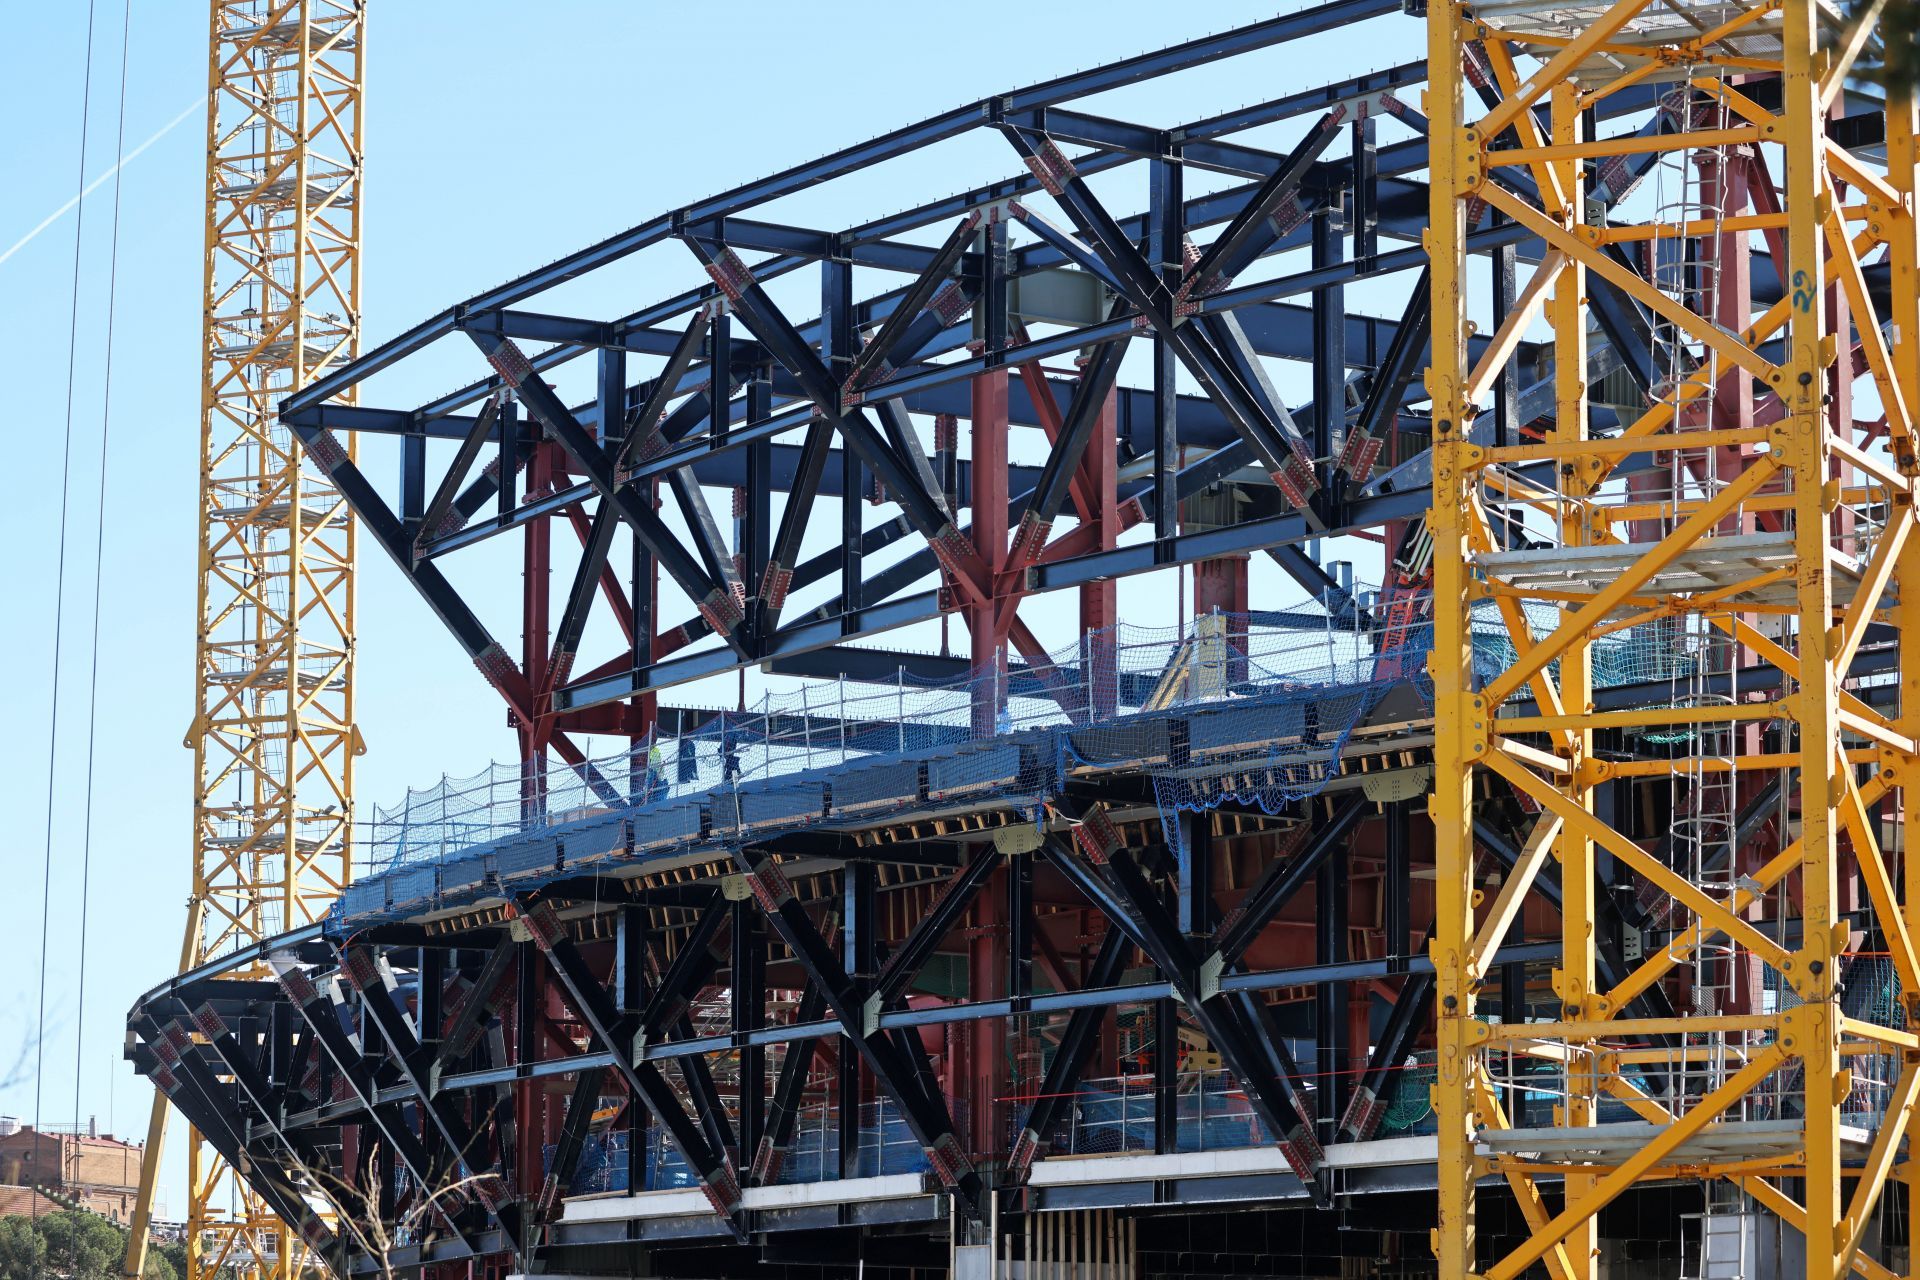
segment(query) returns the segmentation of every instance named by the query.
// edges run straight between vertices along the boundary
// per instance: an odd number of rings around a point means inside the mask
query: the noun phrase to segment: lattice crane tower
[[[350,879],[354,758],[361,748],[354,717],[354,526],[345,502],[317,467],[307,465],[275,412],[277,401],[357,351],[362,263],[360,245],[365,13],[361,0],[213,0],[211,6],[197,647],[198,706],[187,740],[195,755],[192,959],[197,963],[319,919]],[[213,1148],[196,1132],[189,1151],[189,1278],[197,1280],[227,1266],[260,1277],[293,1274],[301,1249]]]
[[[1430,7],[1434,469],[1438,900],[1440,1275],[1513,1280],[1539,1261],[1557,1278],[1598,1273],[1597,1212],[1637,1182],[1685,1177],[1706,1185],[1698,1271],[1715,1275],[1716,1213],[1808,1230],[1806,1276],[1895,1275],[1861,1251],[1863,1231],[1890,1182],[1920,1176],[1897,1152],[1915,1139],[1918,892],[1905,891],[1904,803],[1920,734],[1920,539],[1913,538],[1920,320],[1916,304],[1915,107],[1902,97],[1886,105],[1886,158],[1849,150],[1842,84],[1876,29],[1872,9],[1855,23],[1813,0],[1545,5],[1501,2]],[[1475,1005],[1499,938],[1557,876],[1564,957],[1553,978],[1557,1021],[1502,1026]],[[1640,400],[1611,424],[1589,404],[1588,324],[1611,324],[1586,286],[1603,275],[1639,304]],[[1529,281],[1495,310],[1492,349],[1470,363],[1467,235],[1508,222],[1545,249]],[[1555,408],[1545,429],[1500,440],[1486,408],[1520,332],[1542,316],[1553,333]],[[1475,874],[1474,808],[1488,797],[1517,798],[1539,817],[1519,867],[1495,893]],[[1594,641],[1625,632],[1675,694],[1664,706],[1595,709]],[[1532,1234],[1501,1258],[1475,1250],[1475,1183],[1503,1176]],[[1595,932],[1600,858],[1623,865],[1649,924],[1624,952]],[[1898,672],[1864,676],[1855,659],[1871,626],[1897,631]],[[1513,1102],[1553,1092],[1557,1124],[1526,1130],[1508,1122]],[[1673,744],[1674,760],[1610,760],[1625,734]],[[1513,658],[1473,668],[1473,634],[1505,636]],[[1867,1019],[1860,1003],[1889,969],[1894,1016]],[[1622,829],[1636,803],[1666,817],[1664,832]]]

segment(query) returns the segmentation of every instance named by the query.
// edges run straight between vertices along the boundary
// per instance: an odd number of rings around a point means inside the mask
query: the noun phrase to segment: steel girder
[[[780,623],[788,591],[817,581],[827,566],[797,571],[798,535],[834,468],[827,462],[844,436],[888,500],[905,504],[906,522],[932,543],[931,551],[870,577],[854,571],[860,555],[898,533],[852,526],[838,566],[852,575],[829,619],[851,635],[931,615],[899,591],[932,574],[963,596],[992,589],[960,545],[967,526],[951,512],[906,415],[1008,357],[1000,350],[928,364],[967,340],[961,320],[982,294],[981,229],[1010,207],[1033,219],[1025,200],[1048,185],[1032,175],[837,234],[782,226],[747,216],[750,205],[788,188],[776,180],[688,210],[481,299],[372,353],[354,373],[286,404],[286,419],[321,458],[334,458],[329,431],[401,429],[410,439],[456,431],[462,446],[444,480],[426,485],[422,450],[409,446],[403,488],[435,494],[394,514],[351,463],[338,459],[358,506],[385,546],[408,546],[406,571],[512,703],[517,719],[557,745],[607,689],[566,680],[594,593],[585,588],[609,541],[608,519],[595,517],[552,656],[536,663],[550,678],[534,689],[429,562],[482,536],[595,504],[614,507],[701,616],[633,638],[630,662],[642,683],[619,698],[719,669],[710,654],[678,667],[665,654],[717,629],[741,662],[816,650],[821,627]],[[1402,184],[1364,200],[1388,234],[1414,234],[1420,194],[1400,176],[1424,162],[1424,140],[1376,148],[1343,162],[1324,158],[1353,104],[1398,107],[1390,91],[1416,81],[1418,68],[1404,66],[1180,127],[1179,162],[1251,176],[1249,185],[1181,202],[1181,234],[1225,227],[1194,268],[1161,291],[1137,250],[1148,220],[1109,216],[1075,178],[1065,187],[1067,207],[1100,252],[1045,242],[1009,253],[1005,279],[1014,283],[1077,265],[1118,287],[1109,320],[1024,344],[1022,361],[1091,346],[1101,352],[1051,466],[1017,513],[1040,528],[1062,504],[1062,480],[1138,319],[1148,319],[1211,387],[1212,397],[1186,406],[1184,440],[1236,429],[1271,470],[1286,465],[1295,491],[1317,487],[1298,426],[1260,367],[1266,353],[1304,359],[1313,347],[1309,318],[1272,300],[1320,284],[1323,272],[1249,293],[1226,285],[1258,257],[1304,247],[1290,214],[1360,182]],[[543,288],[674,238],[705,254],[717,283],[608,324],[544,314],[518,306]],[[781,529],[749,582],[731,567],[753,559],[725,545],[694,480],[705,460],[767,447],[776,433],[804,431]],[[473,399],[464,391],[402,416],[329,403],[344,388],[450,331],[467,332],[503,370],[480,389],[486,411],[464,426],[455,411]],[[1098,75],[996,101],[980,121],[1010,133],[1094,148],[1079,167],[1089,174],[1167,152],[1152,139],[1169,136],[1073,112],[1065,103]],[[760,284],[809,262],[846,261],[911,273],[911,284],[796,327],[775,310]],[[1133,74],[1157,75],[1387,11],[1342,0],[1310,24],[1267,24],[1143,64]],[[1317,110],[1324,115],[1307,145],[1284,157],[1230,140],[1232,134]],[[514,504],[512,477],[545,434],[567,453],[555,488]],[[575,409],[562,403],[547,380],[576,354],[603,351],[596,401]],[[688,516],[694,556],[676,546],[643,494],[660,478],[670,482]],[[873,159],[954,135],[955,120],[898,133],[859,154]],[[749,368],[768,374],[770,416],[752,417],[728,392]],[[1294,577],[1324,591],[1330,580],[1297,548],[1275,554]],[[1384,322],[1365,321],[1353,353],[1364,369],[1379,358]],[[895,238],[918,219],[945,226],[939,246],[923,249]],[[488,388],[510,392],[534,410],[535,432],[524,433]],[[656,378],[622,387],[629,354],[663,358]],[[489,435],[502,446],[489,475],[463,482]],[[1158,563],[1179,563],[1187,553],[1170,537],[1153,549]],[[1400,262],[1362,254],[1353,270],[1393,272]],[[503,515],[458,530],[492,496]],[[1155,504],[1122,494],[1123,510],[1153,518]],[[733,339],[723,309],[733,309],[752,339]],[[838,368],[823,365],[828,344],[850,338],[856,348],[830,356]],[[1043,539],[1025,530],[1022,554],[1037,559]],[[1279,548],[1287,535],[1268,525],[1260,549]],[[557,344],[526,357],[514,343],[528,340]],[[1021,590],[1049,589],[1051,581],[1029,574]],[[861,406],[878,409],[885,431],[874,430]],[[674,330],[655,327],[679,313],[691,317]],[[741,252],[774,254],[748,269]],[[843,173],[852,156],[813,172]],[[1191,322],[1175,325],[1173,293]],[[1052,553],[1038,569],[1072,561]]]
[[[1048,858],[1084,890],[1093,886],[1109,927],[1077,979],[1047,958],[1055,990],[1035,992],[1016,966],[1003,990],[976,990],[967,1002],[927,1008],[904,998],[935,952],[971,945],[961,922],[1012,858],[989,840],[945,874],[934,899],[882,947],[871,902],[871,862],[848,863],[845,888],[794,894],[765,850],[740,853],[751,897],[730,901],[716,890],[665,897],[679,922],[662,932],[638,923],[660,907],[610,881],[563,881],[518,899],[512,930],[465,927],[428,936],[410,927],[383,927],[321,950],[291,947],[276,962],[281,984],[221,982],[216,971],[154,994],[145,1007],[174,1022],[191,1005],[193,1037],[143,1021],[146,1042],[208,1064],[202,1083],[236,1119],[236,1155],[267,1171],[272,1150],[292,1153],[292,1167],[344,1174],[341,1133],[359,1132],[363,1159],[391,1159],[406,1171],[405,1192],[371,1209],[386,1223],[427,1214],[447,1242],[425,1250],[544,1249],[603,1092],[620,1091],[681,1149],[731,1223],[745,1228],[733,1152],[752,1153],[750,1186],[776,1179],[815,1057],[824,1049],[891,1097],[939,1163],[960,1150],[920,1037],[927,1028],[1019,1017],[1066,1017],[1053,1066],[1005,1150],[983,1153],[1014,1187],[1046,1147],[1070,1081],[1085,1068],[1107,1009],[1182,995],[1251,1083],[1298,1100],[1298,1071],[1259,991],[1432,969],[1420,956],[1244,973],[1186,952],[1155,890],[1124,856],[1097,870]],[[720,980],[716,960],[751,979],[763,969],[771,936],[806,980],[807,992],[789,1021],[765,1023],[747,998],[735,997],[728,1030],[716,1035],[688,1023],[689,1003]],[[701,1095],[689,1070],[786,1045],[779,1080],[743,1073],[767,1109]],[[516,1097],[539,1096],[544,1079],[573,1079],[545,1169]],[[259,1058],[237,1049],[232,1028],[273,1026],[276,1017],[297,1030]],[[1037,866],[1005,880],[1015,921],[1028,921]],[[1137,945],[1163,970],[1157,982],[1117,981]],[[747,1116],[720,1142],[688,1104]],[[988,1189],[966,1165],[951,1172],[955,1194],[983,1205]],[[545,1021],[550,985],[573,1013],[574,1039]],[[1502,956],[1518,964],[1549,959],[1554,949],[1519,943]],[[1005,943],[1015,955],[1034,952],[1029,924],[1017,925]],[[836,949],[817,920],[837,911],[843,943]],[[669,1084],[663,1069],[679,1062],[684,1083]]]
[[[1266,1006],[1247,992],[1223,989],[1219,966],[1203,964],[1187,937],[1180,932],[1158,889],[1149,882],[1129,851],[1115,843],[1112,824],[1096,809],[1087,820],[1075,821],[1073,843],[1051,838],[1045,845],[1051,864],[1098,906],[1112,928],[1122,931],[1152,959],[1219,1051],[1224,1062],[1242,1084],[1261,1121],[1319,1205],[1332,1204],[1322,1170],[1323,1155],[1298,1069],[1284,1040],[1265,1019]]]
[[[741,850],[736,858],[769,922],[840,1022],[843,1051],[857,1052],[877,1082],[898,1107],[942,1184],[952,1189],[970,1215],[982,1215],[984,1185],[959,1141],[945,1101],[937,1089],[928,1089],[929,1077],[919,1058],[919,1044],[910,1036],[896,1036],[881,1028],[877,1014],[883,1001],[873,981],[843,967],[794,892],[790,881],[771,855]]]

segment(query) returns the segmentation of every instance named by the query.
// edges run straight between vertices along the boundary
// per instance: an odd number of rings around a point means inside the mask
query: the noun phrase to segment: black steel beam
[[[1076,382],[1059,434],[1048,453],[1041,475],[1017,520],[1009,557],[1010,563],[1018,565],[1037,558],[1064,503],[1118,377],[1128,346],[1123,339],[1098,346]],[[1080,513],[1084,521],[1090,513]]]
[[[154,1071],[155,1083],[234,1170],[246,1170],[250,1186],[337,1272],[342,1264],[342,1243],[306,1202],[308,1194],[326,1194],[328,1187],[305,1188],[274,1159],[252,1157],[244,1131],[235,1126],[225,1093],[182,1029],[151,1026],[150,1045],[161,1058]],[[459,1238],[462,1254],[471,1255],[471,1247],[463,1237]],[[336,1195],[329,1198],[344,1202],[346,1197]]]
[[[610,551],[618,521],[613,506],[603,501],[593,513],[559,623],[554,632],[549,663],[554,684],[564,683],[575,660]]]
[[[1232,425],[1298,507],[1315,486],[1303,442],[1285,437],[1285,427],[1259,406],[1254,393],[1192,324],[1176,324],[1174,301],[1133,242],[1114,221],[1058,146],[1042,135],[1037,143],[1018,128],[1003,124],[1002,133],[1065,210],[1085,244],[1055,228],[1036,213],[1016,203],[1012,209],[1022,222],[1083,266],[1101,276],[1133,304],[1154,331],[1166,336],[1182,363],[1224,411]]]
[[[731,928],[729,976],[731,1003],[731,1028],[736,1036],[746,1036],[764,1026],[766,1003],[765,977],[766,947],[759,925],[757,909],[745,900],[734,904]],[[746,1043],[739,1052],[737,1148],[743,1161],[756,1156],[764,1129],[766,1098],[766,1049],[761,1046]]]
[[[814,924],[778,863],[765,852],[742,848],[735,855],[769,921],[840,1021],[844,1051],[854,1049],[898,1108],[910,1131],[926,1152],[932,1170],[973,1218],[984,1213],[983,1184],[960,1144],[943,1097],[924,1090],[919,1069],[902,1045],[879,1027],[864,990],[844,968]]]
[[[551,1163],[533,1206],[535,1219],[544,1223],[553,1216],[561,1199],[570,1189],[582,1155],[607,1073],[606,1068],[594,1067],[580,1071],[568,1104]]]
[[[433,1050],[423,1047],[395,999],[391,976],[378,953],[368,946],[337,947],[338,969],[361,999],[363,1052],[368,1024],[378,1031],[377,1041],[386,1058],[414,1093],[414,1101],[437,1134],[451,1163],[442,1165],[443,1175],[452,1175],[457,1183],[477,1186],[490,1174],[484,1135],[475,1132],[446,1096],[433,1092],[431,1072]],[[502,1198],[492,1198],[487,1207],[519,1256],[527,1244],[521,1212]],[[496,1170],[490,1178],[505,1184],[504,1170]]]
[[[1076,825],[1075,841],[1102,861],[1097,870],[1058,837],[1048,836],[1044,845],[1050,861],[1118,928],[1153,959],[1247,1093],[1248,1100],[1302,1182],[1322,1207],[1332,1204],[1313,1118],[1295,1072],[1284,1069],[1284,1043],[1277,1051],[1262,1027],[1248,1026],[1232,992],[1203,977],[1201,963],[1162,902],[1099,813]],[[1248,993],[1248,1003],[1265,1005]]]
[[[447,526],[464,523],[466,516],[455,512],[455,503],[468,472],[490,438],[499,417],[500,397],[496,395],[489,398],[462,440],[456,454],[414,530],[414,556],[416,563],[422,554],[421,548],[427,540],[450,530]]]
[[[253,1111],[235,1131],[236,1137],[264,1130],[287,1152],[290,1184],[306,1184],[307,1195],[319,1195],[335,1205],[346,1199],[326,1180],[333,1176],[329,1162],[307,1135],[289,1131],[280,1123],[276,1084],[262,1073],[253,1056],[238,1040],[234,1029],[210,1001],[193,1011],[193,1023]],[[334,1248],[333,1233],[324,1233],[325,1245],[308,1235],[315,1226],[306,1220],[314,1215],[309,1212],[286,1221],[325,1258]],[[193,1050],[184,1030],[177,1022],[167,1029],[171,1045],[185,1056]]]
[[[713,307],[704,304],[694,312],[659,376],[654,380],[646,398],[623,426],[621,442],[613,458],[616,477],[624,480],[631,466],[650,458],[662,444],[661,428],[671,399],[681,389],[681,381],[702,349],[713,317]]]
[[[749,1185],[769,1185],[777,1181],[786,1154],[790,1146],[803,1094],[807,1085],[812,1061],[825,1038],[816,1036],[786,1042],[780,1073],[768,1109],[765,1126],[753,1155],[748,1175]],[[826,1011],[825,995],[818,989],[810,986],[804,992],[795,1016],[796,1023],[805,1024],[818,1021]]]
[[[1247,201],[1238,215],[1222,230],[1179,284],[1178,298],[1202,296],[1228,284],[1277,239],[1295,230],[1305,219],[1308,210],[1297,193],[1314,164],[1338,135],[1347,111],[1342,107],[1323,115]]]
[[[962,218],[894,307],[880,329],[854,358],[841,386],[848,395],[857,394],[878,370],[881,377],[892,370],[897,355],[908,359],[918,347],[904,341],[908,329],[949,281],[951,272],[974,235],[982,216],[976,209]],[[942,316],[943,327],[957,319],[957,312],[953,317]],[[729,236],[737,243],[737,236],[729,223]]]
[[[818,353],[809,346],[737,255],[720,240],[691,233],[683,237],[717,281],[742,320],[774,357],[794,378],[818,411],[830,421],[842,440],[879,479],[957,576],[971,581],[971,549],[962,542],[946,514],[858,409],[843,410],[840,388]]]
[[[517,945],[509,938],[502,938],[489,953],[465,994],[456,1006],[445,1035],[439,1039],[430,1073],[436,1090],[439,1074],[456,1061],[472,1051],[488,1023],[508,1001],[513,991],[513,962],[517,954]]]
[[[1101,1006],[1086,1006],[1073,1011],[1055,1049],[1054,1056],[1038,1088],[1034,1101],[1020,1119],[1014,1143],[1008,1157],[1006,1175],[1017,1186],[1026,1180],[1034,1160],[1048,1155],[1054,1127],[1097,1039],[1096,1034],[1107,1010]],[[1108,927],[1081,983],[1088,989],[1106,988],[1117,982],[1134,947],[1122,928]]]
[[[305,970],[293,965],[275,969],[288,999],[331,1061],[335,1080],[344,1081],[362,1109],[425,1197],[440,1185],[441,1169],[408,1123],[399,1100],[383,1100],[372,1069],[344,1030],[333,979],[317,985]],[[469,1255],[475,1251],[471,1237],[460,1227],[448,1205],[429,1199],[434,1213],[441,1218]]]
[[[985,842],[976,852],[972,859],[945,883],[935,901],[880,967],[875,986],[883,1005],[890,1005],[905,991],[967,908],[1004,857],[991,842]]]
[[[743,618],[741,606],[724,584],[707,575],[667,528],[649,502],[617,478],[614,465],[598,441],[538,374],[512,340],[472,327],[466,333],[592,484],[603,502],[609,502],[646,545],[659,564],[699,608],[709,625],[745,657],[747,652],[738,631]]]
[[[634,1038],[640,1023],[632,1014],[621,1014],[614,1000],[583,959],[550,904],[524,896],[516,900],[516,909],[541,953],[545,956],[596,1046],[623,1077],[633,1098],[638,1098],[660,1124],[700,1181],[700,1188],[716,1214],[723,1218],[737,1238],[744,1239],[740,1181],[724,1149],[716,1150],[697,1123],[687,1115],[673,1089],[653,1063],[637,1052],[643,1045]]]
[[[1353,794],[1339,801],[1324,824],[1316,824],[1307,843],[1287,860],[1270,863],[1255,886],[1246,893],[1237,907],[1219,924],[1213,943],[1213,951],[1223,969],[1231,969],[1282,908],[1322,870],[1330,856],[1344,846],[1353,828],[1372,808],[1364,794]]]
[[[1367,1141],[1375,1136],[1391,1102],[1391,1092],[1417,1037],[1425,1031],[1431,1015],[1435,981],[1432,974],[1408,975],[1390,1010],[1387,1025],[1371,1054],[1366,1069],[1349,1100],[1340,1123],[1340,1139],[1351,1142]]]

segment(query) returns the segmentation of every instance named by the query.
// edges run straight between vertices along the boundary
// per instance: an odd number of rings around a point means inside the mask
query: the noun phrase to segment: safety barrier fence
[[[779,824],[782,780],[797,780],[803,826],[809,784],[833,777],[836,820],[872,819],[893,808],[961,799],[990,790],[1035,793],[1073,766],[1132,767],[1154,775],[1165,809],[1206,808],[1230,796],[1277,806],[1317,792],[1334,775],[1338,748],[1387,687],[1404,680],[1424,696],[1431,631],[1424,599],[1393,614],[1385,604],[1346,614],[1310,611],[1207,615],[1182,628],[1117,627],[1085,636],[1076,645],[986,676],[935,684],[901,673],[890,683],[839,681],[766,696],[750,711],[715,711],[694,729],[643,740],[624,750],[579,764],[551,761],[497,763],[474,775],[415,790],[362,825],[358,845],[363,877],[453,858],[477,846],[623,809],[662,809],[736,793],[749,811],[723,806],[746,834]],[[1606,687],[1671,678],[1687,659],[1671,632],[1650,624],[1612,636],[1595,650],[1596,685]],[[1513,657],[1504,627],[1489,607],[1475,622],[1474,663],[1477,672],[1497,672]],[[927,793],[900,794],[899,778],[859,766],[944,756]],[[1243,714],[1209,716],[1187,756],[1176,758],[1167,745],[1164,718],[1199,708]],[[1529,621],[1539,635],[1556,623],[1552,610],[1532,610]]]

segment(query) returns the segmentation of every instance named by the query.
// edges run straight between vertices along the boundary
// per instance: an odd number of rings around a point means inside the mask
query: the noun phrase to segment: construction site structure
[[[1915,1091],[1899,778],[1912,744],[1899,584],[1910,513],[1911,118],[1843,79],[1874,28],[1825,9],[1512,5],[1408,13],[1400,0],[1336,0],[979,100],[657,216],[446,308],[284,398],[279,417],[509,714],[511,759],[409,792],[362,822],[356,875],[324,917],[209,958],[149,990],[129,1013],[130,1057],[336,1275],[791,1277],[925,1274],[1417,1278],[1907,1274],[1912,1216],[1900,1154]],[[376,373],[442,374],[451,358],[470,379],[424,403],[367,403]],[[829,187],[883,197],[864,219],[822,229],[799,213]],[[1399,49],[1396,66],[1328,75],[1354,48]],[[1145,82],[1189,119],[1128,120]]]
[[[1913,888],[1903,829],[1920,728],[1920,543],[1913,534],[1920,343],[1915,273],[1914,101],[1886,101],[1883,128],[1863,133],[1839,106],[1857,59],[1876,37],[1872,5],[1853,21],[1813,0],[1763,4],[1510,4],[1430,6],[1433,471],[1436,911],[1440,1274],[1513,1280],[1541,1264],[1563,1280],[1599,1275],[1601,1211],[1638,1184],[1708,1179],[1703,1234],[1697,1274],[1912,1274],[1866,1239],[1891,1180],[1908,1182],[1920,1072]],[[1486,965],[1556,862],[1562,951],[1546,1013],[1518,1024],[1481,1006]],[[1544,246],[1484,353],[1469,352],[1469,228],[1487,216],[1523,229]],[[1642,360],[1647,403],[1597,432],[1585,373],[1603,279],[1639,304],[1622,356]],[[1537,434],[1502,431],[1489,404],[1517,334],[1539,315],[1553,334],[1554,406]],[[1628,710],[1601,710],[1594,698],[1597,645],[1631,632],[1668,636],[1673,698]],[[1630,867],[1659,911],[1657,937],[1620,972],[1602,972],[1601,859]],[[1535,815],[1520,864],[1493,897],[1482,892],[1474,828],[1481,795],[1510,788]],[[1503,1178],[1527,1224],[1518,1246],[1475,1247],[1476,1183]],[[1660,87],[1664,127],[1633,136],[1596,127],[1598,105],[1639,84]],[[1623,791],[1662,789],[1668,835],[1652,848],[1622,831]],[[1747,1221],[1767,1215],[1802,1237],[1803,1259],[1743,1255]],[[1552,1125],[1533,1128],[1505,1111],[1514,1080],[1556,1097]],[[1504,632],[1511,657],[1485,671],[1471,661],[1476,629]],[[1674,743],[1669,760],[1629,760],[1619,747],[1634,738]],[[1895,661],[1864,678],[1854,662],[1874,633]],[[1869,1017],[1859,997],[1891,976],[1890,1017]],[[1780,283],[1771,300],[1756,292],[1756,245]],[[1675,1007],[1654,1009],[1642,998],[1666,983]]]
[[[351,878],[354,760],[362,750],[354,715],[355,528],[350,509],[323,469],[308,462],[277,412],[277,401],[356,355],[360,325],[365,14],[363,0],[212,0],[210,7],[195,710],[185,741],[195,754],[191,891],[184,969],[213,958],[243,954],[268,938],[322,918]],[[299,1268],[299,1250],[226,1151],[197,1128],[188,1141],[188,1278],[289,1276]],[[166,1124],[164,1097],[156,1096],[126,1272],[139,1275]],[[235,971],[266,976],[257,959]]]

